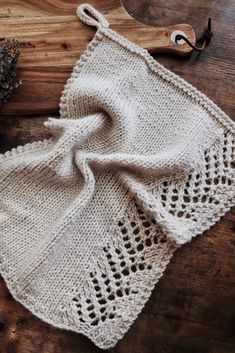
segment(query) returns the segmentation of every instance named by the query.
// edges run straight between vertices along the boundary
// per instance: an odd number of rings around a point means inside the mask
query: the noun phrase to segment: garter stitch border
[[[87,46],[84,52],[76,62],[73,68],[73,72],[64,87],[59,104],[61,117],[65,118],[67,115],[66,107],[67,99],[67,95],[72,84],[79,75],[85,62],[89,60],[89,58],[99,43],[105,36],[131,52],[140,56],[145,60],[152,72],[161,77],[165,80],[171,83],[174,87],[178,88],[189,95],[194,100],[201,104],[209,112],[226,128],[232,132],[234,132],[235,126],[235,122],[230,119],[227,114],[223,111],[209,98],[195,87],[185,80],[171,71],[155,60],[151,54],[147,50],[132,42],[112,29],[101,24],[98,28],[94,36]],[[90,8],[90,4],[84,4],[84,7]]]
[[[100,25],[97,29],[95,34],[92,39],[87,45],[84,51],[74,65],[72,72],[66,83],[62,92],[59,104],[60,118],[66,118],[67,114],[66,108],[67,96],[70,88],[72,84],[79,75],[85,62],[88,61],[92,53],[101,40],[106,36],[131,52],[141,56],[146,62],[151,70],[156,74],[173,85],[186,93],[205,108],[209,112],[230,132],[234,133],[235,129],[235,122],[209,98],[195,87],[184,79],[168,69],[158,62],[154,58],[146,49],[132,42],[125,37],[108,27]],[[50,141],[47,138],[42,141],[36,141],[22,146],[18,146],[0,155],[0,162],[4,158],[8,158],[24,151],[31,151]],[[90,9],[92,6],[88,4],[84,4],[79,6],[81,7]]]

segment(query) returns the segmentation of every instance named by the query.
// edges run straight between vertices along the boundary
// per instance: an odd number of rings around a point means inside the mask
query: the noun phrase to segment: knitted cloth
[[[95,35],[76,64],[62,94],[60,105],[60,119],[50,118],[44,123],[51,133],[52,138],[16,148],[0,156],[0,272],[13,296],[39,318],[57,327],[75,331],[88,336],[98,347],[112,348],[128,329],[142,309],[155,285],[163,273],[175,250],[212,226],[235,204],[235,123],[208,98],[182,79],[162,66],[144,49],[136,45],[109,28],[109,24],[102,14],[88,4],[78,6],[77,16],[86,24],[98,27]]]

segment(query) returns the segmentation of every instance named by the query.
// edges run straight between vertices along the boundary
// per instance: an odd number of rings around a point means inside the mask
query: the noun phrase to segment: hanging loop
[[[203,42],[201,46],[202,47],[198,47],[192,44],[184,35],[178,34],[176,35],[175,40],[176,45],[177,43],[177,42],[183,39],[191,48],[195,50],[200,52],[204,50],[207,44],[208,45],[210,43],[212,36],[213,38],[213,33],[211,29],[212,29],[211,24],[211,18],[208,19],[208,24],[202,37],[200,40],[200,41],[204,41]]]
[[[109,27],[109,24],[105,17],[97,10],[91,5],[89,4],[82,4],[77,7],[77,11],[76,12],[81,21],[88,25],[98,27],[96,28],[103,27]]]

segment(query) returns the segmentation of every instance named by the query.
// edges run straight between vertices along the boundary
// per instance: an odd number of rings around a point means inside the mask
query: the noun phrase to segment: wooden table
[[[118,353],[235,353],[235,210],[233,209],[208,231],[177,251],[143,311],[124,338],[109,352]],[[186,58],[158,54],[154,57],[167,67],[184,78],[206,94],[222,108],[230,117],[234,119],[234,59],[235,55],[234,32],[235,5],[233,0],[183,0],[155,0],[125,0],[125,7],[138,19],[149,25],[162,26],[185,22],[191,24],[196,32],[197,36],[201,35],[209,16],[212,17],[214,37],[209,47],[200,55],[196,53]],[[58,116],[58,103],[59,95],[76,59],[76,51],[72,50],[78,43],[77,38],[63,38],[68,35],[62,31],[53,41],[47,44],[47,53],[43,49],[40,57],[32,55],[27,65],[19,66],[19,76],[23,78],[25,84],[15,91],[11,99],[0,111],[0,153],[18,145],[48,137],[47,133],[42,124],[49,116]],[[86,353],[101,352],[86,337],[51,327],[33,316],[11,297],[3,281],[0,278],[0,353]],[[65,22],[75,21],[74,15],[77,1],[50,0],[38,1],[15,0],[9,1],[0,0],[0,16],[2,21],[12,25],[12,33],[18,34],[20,30],[19,23],[30,23],[34,16],[36,22],[41,15],[41,24],[54,23],[63,16]],[[50,71],[50,51],[58,45],[64,49],[64,55],[58,57],[58,68]],[[117,1],[97,1],[99,9],[108,9],[116,5]],[[45,83],[56,93],[50,97],[45,90]]]

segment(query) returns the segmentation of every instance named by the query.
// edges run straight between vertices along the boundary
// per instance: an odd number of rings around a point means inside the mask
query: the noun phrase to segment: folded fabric
[[[102,14],[88,4],[78,6],[77,14],[84,23],[98,27],[95,35],[76,64],[66,84],[60,100],[60,119],[50,118],[44,123],[53,136],[49,139],[25,145],[0,155],[0,272],[13,296],[39,318],[55,326],[87,335],[98,346],[105,349],[112,347],[120,340],[141,311],[155,285],[163,273],[175,250],[212,226],[235,204],[235,123],[208,98],[182,79],[162,66],[144,49],[136,45],[109,28],[109,24]]]

